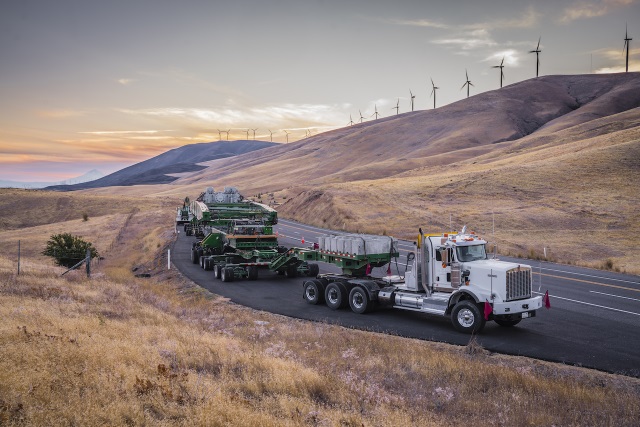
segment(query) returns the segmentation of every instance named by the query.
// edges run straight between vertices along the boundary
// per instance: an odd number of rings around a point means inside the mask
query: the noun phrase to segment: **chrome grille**
[[[531,297],[531,291],[532,277],[531,270],[527,268],[510,269],[507,273],[506,282],[506,301],[510,301],[515,300],[529,298]]]

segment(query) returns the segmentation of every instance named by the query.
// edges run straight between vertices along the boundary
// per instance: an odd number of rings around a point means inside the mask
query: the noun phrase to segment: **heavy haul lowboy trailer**
[[[481,332],[487,320],[493,320],[501,326],[510,327],[519,323],[522,319],[535,316],[537,311],[542,305],[542,297],[532,297],[532,270],[528,265],[503,262],[488,258],[485,250],[486,242],[473,234],[466,234],[466,226],[461,233],[450,234],[425,235],[420,231],[415,251],[407,254],[407,269],[403,276],[371,277],[368,270],[358,266],[345,266],[345,255],[316,257],[315,260],[332,263],[342,267],[342,274],[322,274],[303,282],[303,298],[310,304],[326,303],[333,310],[349,306],[355,313],[367,313],[379,306],[449,316],[454,327],[461,332],[470,333]],[[333,253],[333,249],[350,247],[354,249],[355,238],[348,236],[326,236],[320,239],[318,254]],[[390,262],[392,256],[397,256],[397,252],[392,249],[387,253],[378,253],[378,264]],[[301,258],[317,256],[300,250]]]

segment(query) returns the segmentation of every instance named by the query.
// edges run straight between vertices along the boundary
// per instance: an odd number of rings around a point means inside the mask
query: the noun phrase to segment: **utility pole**
[[[21,252],[21,242],[19,239],[18,244],[18,262],[17,273],[18,275],[20,274],[20,270]]]

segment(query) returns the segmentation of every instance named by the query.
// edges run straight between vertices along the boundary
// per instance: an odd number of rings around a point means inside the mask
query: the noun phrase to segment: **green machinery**
[[[197,199],[189,204],[188,211],[190,215],[188,222],[184,224],[184,230],[187,235],[193,235],[203,239],[214,228],[226,228],[233,220],[242,219],[256,221],[266,225],[277,225],[277,211],[267,205],[244,199],[235,187],[225,187],[223,192],[215,192],[212,187],[208,187]],[[184,206],[179,213],[184,214]]]

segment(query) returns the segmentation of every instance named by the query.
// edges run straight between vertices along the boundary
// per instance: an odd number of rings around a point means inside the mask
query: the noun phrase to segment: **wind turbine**
[[[467,86],[467,99],[469,96],[469,90],[470,86],[474,86],[471,82],[468,77],[468,72],[469,71],[465,70],[466,78],[466,82],[462,85],[461,90],[466,86]]]
[[[217,130],[219,134],[219,141],[223,140],[221,139],[221,135],[222,131],[221,132],[218,128]]]
[[[504,73],[503,72],[504,64],[503,66],[504,60],[505,58],[503,57],[501,64],[498,66],[494,66],[491,68],[499,68],[500,70],[500,88],[502,88],[503,84]]]
[[[540,63],[539,58],[539,53],[541,53],[541,50],[539,49],[540,45],[541,38],[540,36],[538,43],[538,44],[535,50],[529,51],[529,53],[536,53],[536,77],[538,77],[539,73],[539,67]]]
[[[432,89],[432,91],[430,96],[433,95],[434,103],[434,110],[436,107],[436,90],[440,88],[438,87],[436,87],[431,77]]]
[[[253,133],[253,138],[255,141],[255,134],[258,129],[258,128],[254,129],[251,129]]]
[[[375,115],[375,118],[377,121],[379,114],[377,111],[377,106],[378,105],[374,104],[375,111],[372,115],[371,117]]]
[[[414,110],[414,103],[415,95],[412,94],[411,89],[410,91],[411,108],[412,113]]]
[[[353,126],[355,124],[352,119],[352,115],[350,113],[350,122],[348,124],[349,126]]]
[[[227,142],[229,139],[229,134],[231,129],[229,129],[226,131],[227,137]]]
[[[273,137],[273,132],[271,130],[267,130],[270,132],[270,142],[273,142],[272,135]]]
[[[360,123],[362,123],[364,119],[364,118],[360,110],[359,109],[360,119]]]
[[[248,137],[250,129],[248,129],[244,132],[246,132],[246,140],[248,140]]]
[[[290,132],[286,131],[288,130],[282,130],[285,132],[286,136],[286,140],[287,144],[289,142],[288,140],[288,136]]]
[[[398,116],[399,112],[399,98],[398,98],[396,107],[392,108],[393,109],[391,110],[396,109],[396,113]]]
[[[624,52],[626,48],[626,72],[628,72],[629,56],[629,50],[630,44],[629,42],[633,39],[628,37],[627,26],[626,24],[625,26],[625,37],[624,41],[625,41],[623,49],[623,53]]]

